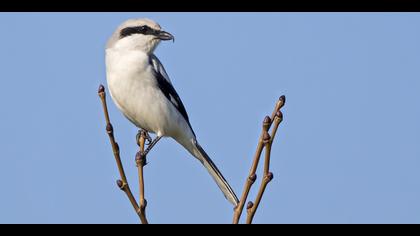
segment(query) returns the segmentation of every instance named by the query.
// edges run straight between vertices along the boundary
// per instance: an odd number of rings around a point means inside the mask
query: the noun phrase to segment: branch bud
[[[266,144],[270,142],[271,138],[270,134],[268,132],[264,132],[263,135],[263,143]]]
[[[266,175],[266,177],[269,183],[273,178],[273,174],[274,173],[270,172]]]
[[[141,202],[140,208],[141,207],[143,211],[147,206],[147,201],[145,198],[142,204]]]
[[[252,203],[254,202],[250,201],[247,203],[246,209],[248,210],[252,208],[254,204]]]
[[[248,177],[250,178],[248,178],[251,183],[254,183],[257,178],[257,175],[255,174],[252,175]]]
[[[283,114],[280,110],[276,112],[276,118],[277,116],[280,120],[281,122],[283,119]]]
[[[268,116],[267,115],[264,119],[263,124],[263,128],[266,132],[268,130],[271,123],[272,122],[270,117]]]
[[[122,191],[124,186],[123,185],[123,181],[119,179],[116,181],[118,187],[119,187]]]
[[[137,166],[145,166],[146,159],[144,153],[142,151],[138,151],[136,154],[135,159]]]
[[[112,134],[113,132],[113,127],[109,122],[106,127],[106,130],[108,134]]]
[[[283,107],[286,101],[286,99],[285,95],[283,95],[279,97],[279,102],[280,100],[281,104],[280,108]]]
[[[103,93],[104,93],[105,89],[103,85],[101,84],[100,83],[98,90],[98,94]]]

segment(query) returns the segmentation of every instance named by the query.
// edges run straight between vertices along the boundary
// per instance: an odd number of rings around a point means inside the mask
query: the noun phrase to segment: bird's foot
[[[148,144],[146,150],[141,154],[145,156],[150,152],[150,151],[157,143],[162,137],[163,136],[157,136],[155,139]]]
[[[140,146],[140,141],[139,143],[141,135],[143,135],[143,136],[147,142],[145,144],[149,146],[152,142],[153,140],[149,134],[146,130],[140,129],[137,134],[136,137],[136,141],[138,146]]]

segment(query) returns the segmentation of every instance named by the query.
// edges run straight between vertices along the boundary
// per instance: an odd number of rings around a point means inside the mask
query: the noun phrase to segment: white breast
[[[117,106],[128,119],[138,127],[162,136],[169,136],[181,138],[191,138],[193,132],[185,132],[185,130],[189,130],[189,126],[182,117],[159,89],[156,81],[153,76],[152,68],[149,64],[149,59],[148,55],[140,51],[132,50],[128,51],[111,49],[106,49],[107,80],[110,93],[113,100]]]

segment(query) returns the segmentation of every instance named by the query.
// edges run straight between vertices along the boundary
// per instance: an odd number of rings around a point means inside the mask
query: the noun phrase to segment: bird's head
[[[159,24],[149,19],[144,18],[142,19],[131,19],[126,21],[119,26],[108,41],[107,48],[121,49],[132,50],[140,50],[145,52],[149,54],[153,52],[161,40],[174,40],[174,36],[169,33],[162,30]]]

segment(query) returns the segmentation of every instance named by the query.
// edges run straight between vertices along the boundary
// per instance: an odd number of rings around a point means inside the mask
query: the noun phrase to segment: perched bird
[[[108,88],[114,102],[121,112],[135,125],[139,128],[149,132],[155,133],[157,137],[150,143],[145,153],[163,137],[172,137],[202,163],[213,178],[227,199],[236,206],[238,202],[236,195],[217,167],[199,144],[191,125],[185,108],[162,64],[154,54],[154,50],[162,40],[174,40],[173,35],[162,30],[159,24],[149,19],[130,19],[121,24],[109,39],[106,48],[106,73]]]

